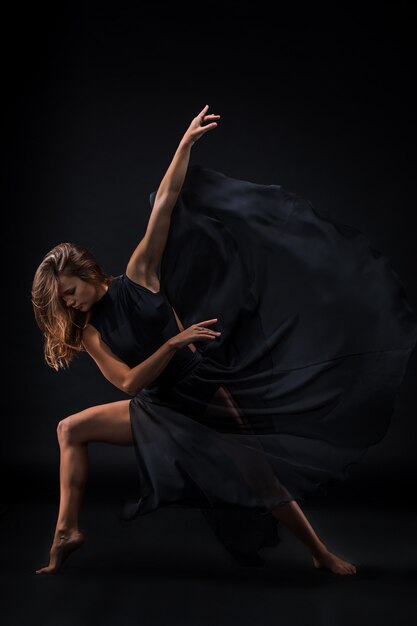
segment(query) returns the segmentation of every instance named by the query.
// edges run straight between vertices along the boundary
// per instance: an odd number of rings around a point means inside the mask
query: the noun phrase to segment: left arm
[[[208,104],[194,119],[181,140],[172,160],[157,190],[153,207],[148,223],[145,235],[134,251],[126,268],[126,272],[133,281],[149,283],[153,280],[154,286],[158,267],[164,251],[168,236],[171,220],[172,211],[176,203],[184,181],[188,166],[192,145],[206,132],[213,129],[217,126],[217,122],[213,121],[203,126],[203,122],[221,117],[212,113],[207,116]]]

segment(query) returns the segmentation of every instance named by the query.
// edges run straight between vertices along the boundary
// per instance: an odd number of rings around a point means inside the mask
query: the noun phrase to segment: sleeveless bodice
[[[112,280],[105,295],[92,306],[90,322],[99,332],[102,339],[110,348],[112,352],[132,368],[147,358],[169,339],[180,332],[173,310],[166,296],[160,291],[155,293],[130,279],[124,272]],[[147,388],[152,389],[173,384],[184,377],[202,358],[198,351],[194,352],[187,346],[177,350],[161,374]]]

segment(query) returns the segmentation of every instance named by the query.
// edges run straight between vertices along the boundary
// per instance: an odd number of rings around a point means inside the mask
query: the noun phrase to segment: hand
[[[194,324],[173,337],[169,341],[174,348],[182,348],[195,341],[207,340],[206,341],[212,340],[219,336],[222,333],[220,331],[212,330],[205,327],[208,325],[217,323],[217,318]]]
[[[208,131],[213,129],[217,127],[217,122],[213,121],[211,123],[203,125],[203,123],[216,118],[220,118],[220,115],[212,114],[206,114],[210,105],[206,105],[203,109],[192,121],[189,127],[185,133],[183,139],[184,142],[191,145],[195,143],[200,137]]]

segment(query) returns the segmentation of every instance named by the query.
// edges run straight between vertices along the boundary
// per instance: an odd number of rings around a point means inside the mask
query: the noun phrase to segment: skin
[[[94,303],[104,296],[107,291],[108,287],[105,285],[96,286],[89,283],[76,276],[61,274],[58,278],[58,283],[59,295],[68,307],[77,308],[83,312],[90,310]]]
[[[133,446],[129,407],[130,399],[90,407],[67,417],[59,422],[57,432],[61,455],[60,464],[60,507],[48,565],[36,571],[37,574],[50,574],[58,572],[69,554],[83,545],[85,535],[79,530],[78,517],[87,477],[88,455],[88,443],[102,442],[120,446]],[[156,269],[164,248],[169,228],[169,218],[182,184],[188,163],[190,147],[206,132],[216,128],[219,115],[207,114],[207,106],[194,118],[183,138],[171,164],[159,187],[146,234],[135,250],[126,271],[133,280],[154,291],[159,291],[159,282]],[[331,553],[317,535],[296,501],[292,500],[286,504],[275,508],[271,513],[311,550],[314,567],[327,569],[334,573],[344,575],[356,573],[356,566]],[[87,312],[107,291],[107,285],[92,285],[77,277],[61,275],[59,279],[59,294],[67,305]],[[215,396],[230,410],[231,419],[241,420],[241,414],[231,395],[225,387],[220,387]],[[138,273],[138,267],[146,268],[146,282],[143,273]]]
[[[58,572],[69,555],[83,545],[85,538],[79,527],[78,517],[87,478],[88,456],[88,444],[96,442],[107,443],[120,446],[133,446],[129,409],[130,399],[93,406],[65,418],[58,423],[57,434],[60,450],[60,503],[57,523],[50,552],[50,560],[48,566],[36,570],[36,574],[54,574]],[[356,567],[332,553],[319,538],[297,503],[294,499],[287,504],[275,508],[271,513],[310,549],[315,568],[323,568],[337,574],[347,575],[356,573]],[[231,411],[231,415],[240,420],[240,413],[229,392],[225,387],[220,387],[216,395]],[[81,286],[79,293],[94,295],[86,286]]]

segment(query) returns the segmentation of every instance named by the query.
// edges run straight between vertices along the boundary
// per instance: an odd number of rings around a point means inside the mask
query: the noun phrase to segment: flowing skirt
[[[222,331],[218,339],[196,342],[195,367],[182,379],[162,388],[142,390],[129,404],[141,490],[136,502],[125,504],[124,519],[132,519],[166,505],[198,507],[224,546],[242,563],[259,563],[258,548],[278,544],[277,521],[270,512],[292,500],[303,501],[317,490],[348,477],[350,467],[359,462],[368,449],[383,439],[392,418],[399,387],[417,339],[417,315],[406,300],[405,290],[387,258],[371,246],[367,237],[357,229],[340,223],[279,185],[264,185],[230,178],[219,172],[195,165],[190,167],[172,216],[168,239],[160,267],[161,289],[185,326],[218,317],[212,328]],[[153,207],[155,192],[149,197]]]

